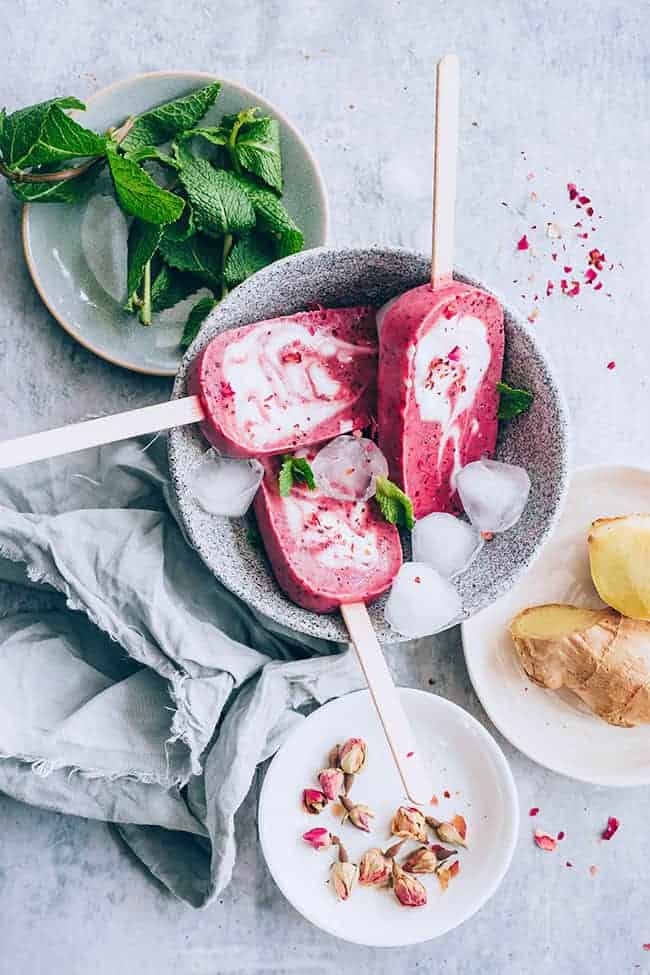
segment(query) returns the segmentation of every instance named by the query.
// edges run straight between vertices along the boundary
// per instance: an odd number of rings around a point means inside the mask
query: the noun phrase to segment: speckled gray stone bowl
[[[506,337],[504,381],[533,391],[535,403],[527,414],[501,424],[496,456],[500,460],[520,464],[528,470],[532,484],[529,502],[519,523],[484,546],[477,559],[458,580],[466,619],[505,593],[535,557],[558,516],[567,481],[568,453],[568,426],[565,406],[546,356],[523,320],[504,304]],[[395,295],[429,280],[430,262],[424,255],[397,248],[345,249],[317,248],[272,264],[235,289],[210,316],[184,359],[174,386],[173,397],[185,396],[187,371],[196,354],[220,331],[303,310],[314,303],[337,307],[365,303],[379,305]],[[207,447],[196,426],[173,429],[169,437],[170,470],[179,513],[188,538],[209,568],[226,587],[272,621],[299,633],[336,641],[346,640],[346,632],[339,614],[322,615],[302,609],[287,599],[275,582],[264,554],[248,543],[246,519],[230,519],[209,515],[196,504],[187,488],[187,475]],[[382,598],[369,609],[380,640],[394,643],[402,639],[385,624]],[[483,284],[459,272],[456,278],[488,290]]]

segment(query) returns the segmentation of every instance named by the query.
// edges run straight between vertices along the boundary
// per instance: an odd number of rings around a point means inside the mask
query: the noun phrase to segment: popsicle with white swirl
[[[226,331],[214,338],[200,355],[192,371],[189,392],[198,396],[204,413],[201,429],[207,440],[225,455],[236,457],[262,457],[292,451],[303,445],[323,442],[341,434],[366,427],[375,413],[377,360],[377,342],[374,309],[363,307],[319,309],[261,322]]]
[[[493,453],[496,444],[498,400],[497,383],[501,376],[504,347],[503,312],[497,300],[485,292],[454,280],[435,290],[428,284],[412,289],[389,303],[377,316],[380,338],[378,413],[379,444],[388,461],[391,476],[412,499],[416,519],[435,511],[456,513],[462,509],[455,488],[455,476],[464,465]]]

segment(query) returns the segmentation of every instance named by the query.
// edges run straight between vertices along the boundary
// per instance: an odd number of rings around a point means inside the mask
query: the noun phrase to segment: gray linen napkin
[[[169,489],[164,437],[151,442],[129,441],[0,474],[0,580],[33,590],[20,601],[25,610],[0,617],[0,790],[22,801],[63,812],[109,821],[153,874],[175,894],[195,907],[203,906],[228,884],[235,860],[234,817],[251,784],[257,764],[271,756],[303,714],[298,710],[362,686],[360,671],[349,651],[332,655],[333,644],[302,640],[269,624],[221,587],[184,539],[167,503]]]

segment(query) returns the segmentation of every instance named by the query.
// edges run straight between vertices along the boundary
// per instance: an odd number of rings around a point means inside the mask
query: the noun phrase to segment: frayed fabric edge
[[[186,783],[185,777],[178,776],[173,781],[151,773],[147,773],[134,769],[119,773],[112,773],[105,771],[72,766],[64,762],[59,763],[29,755],[4,753],[0,751],[0,760],[15,760],[30,766],[33,773],[39,777],[46,778],[55,772],[68,769],[68,779],[77,776],[87,779],[100,779],[112,782],[124,780],[137,782],[141,784],[159,786],[167,791],[182,788]]]

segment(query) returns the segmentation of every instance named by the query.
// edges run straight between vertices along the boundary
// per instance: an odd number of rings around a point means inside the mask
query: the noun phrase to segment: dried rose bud
[[[466,847],[467,826],[464,817],[456,815],[448,822],[439,823],[435,828],[438,836],[443,842],[455,845]]]
[[[396,856],[403,845],[407,841],[404,839],[402,839],[397,842],[393,844],[384,851],[384,854],[387,858],[392,859]]]
[[[328,768],[320,771],[318,775],[319,782],[322,790],[328,800],[334,801],[343,790],[344,784],[344,776],[343,772],[336,768]]]
[[[323,827],[318,827],[305,832],[302,838],[315,850],[323,849],[331,846],[334,839],[330,831]]]
[[[410,875],[403,870],[396,861],[393,861],[392,871],[393,873],[393,885],[395,894],[400,903],[404,906],[411,907],[418,907],[427,904],[427,894],[426,889],[422,883],[416,878]]]
[[[457,860],[450,864],[437,869],[437,875],[442,891],[446,891],[448,887],[450,879],[458,874],[460,870],[460,862]]]
[[[344,783],[343,792],[346,796],[349,795],[355,779],[355,775],[351,773],[344,773]]]
[[[334,888],[336,895],[339,900],[344,901],[348,899],[358,876],[358,871],[356,865],[349,862],[349,858],[346,849],[337,838],[338,848],[338,861],[333,864],[331,869]]]
[[[390,830],[393,835],[414,839],[424,843],[428,842],[425,825],[425,819],[422,813],[415,807],[400,806],[392,818]]]
[[[347,819],[357,828],[366,832],[370,832],[370,819],[374,818],[374,813],[366,806],[362,804],[355,804],[346,796],[340,794],[339,799],[345,810],[343,821]]]
[[[431,848],[433,852],[434,852],[439,863],[443,863],[448,858],[457,854],[457,850],[451,850],[442,846],[439,844],[432,844]]]
[[[376,886],[383,887],[388,885],[391,874],[392,862],[386,856],[380,848],[373,848],[365,852],[359,864],[359,884],[366,886]]]
[[[328,800],[325,794],[319,790],[308,788],[303,791],[302,801],[304,810],[313,815],[319,815],[327,804]]]
[[[338,767],[339,763],[339,757],[340,745],[336,744],[330,751],[328,757],[328,767]]]
[[[358,773],[364,768],[367,757],[367,745],[361,738],[351,738],[344,743],[339,750],[338,763],[343,772],[354,774]]]
[[[430,848],[426,846],[421,846],[410,854],[403,862],[402,868],[409,873],[418,873],[425,874],[434,873],[438,865],[438,861],[435,852]]]

